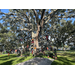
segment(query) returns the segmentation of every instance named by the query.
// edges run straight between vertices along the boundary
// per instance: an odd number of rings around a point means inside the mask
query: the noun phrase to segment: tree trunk
[[[22,55],[22,49],[21,51],[21,57]]]
[[[38,37],[40,29],[38,24],[38,29],[35,37],[34,38],[34,47],[32,48],[36,47],[36,50],[34,50],[34,54],[37,53],[37,50],[39,47]]]
[[[37,53],[37,48],[39,48],[38,40],[38,36],[36,36],[36,38],[34,40],[34,47],[35,49],[36,46],[36,50],[34,49],[34,55]],[[37,31],[37,33],[38,33],[38,32]]]
[[[25,46],[24,47],[24,55],[26,53]]]

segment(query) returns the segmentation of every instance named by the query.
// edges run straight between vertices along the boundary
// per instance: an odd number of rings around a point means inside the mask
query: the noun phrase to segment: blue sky
[[[1,9],[1,12],[8,13],[9,12],[9,9]],[[73,23],[75,20],[74,18],[71,18],[72,21]],[[70,20],[69,18],[67,20]],[[49,12],[49,13],[51,13]],[[1,17],[1,16],[0,17]],[[39,16],[40,17],[40,16]],[[66,19],[65,20],[66,20]]]
[[[1,12],[8,13],[9,12],[9,9],[1,9]],[[71,18],[72,21],[72,24],[75,20],[74,18]],[[69,18],[67,20],[70,20]],[[10,27],[7,28],[10,29]],[[2,23],[2,21],[0,21]],[[0,18],[1,18],[1,15]],[[49,12],[50,13],[50,11]],[[39,17],[40,18],[40,16]],[[65,20],[66,20],[66,19]]]
[[[1,12],[8,13],[9,12],[9,9],[1,9]],[[73,23],[75,20],[74,18],[71,18],[72,21]],[[69,18],[67,20],[70,20]],[[49,12],[49,13],[51,13]],[[40,16],[39,17],[40,18]],[[1,17],[1,16],[0,17]],[[66,19],[65,20],[66,20]]]
[[[1,9],[1,12],[8,13],[9,11],[9,9]]]
[[[2,12],[7,13],[9,12],[9,9],[1,9]],[[71,18],[72,22],[74,22],[75,21],[75,18]],[[0,18],[1,18],[1,15],[0,15]],[[69,18],[67,20],[70,20]],[[0,21],[2,23],[2,21]],[[50,11],[49,12],[50,13]],[[39,17],[40,18],[40,16]],[[65,19],[66,20],[66,19]]]
[[[9,9],[1,9],[1,12],[8,13],[9,11]],[[3,22],[1,21],[0,21],[1,23]],[[1,14],[0,17],[1,19]]]

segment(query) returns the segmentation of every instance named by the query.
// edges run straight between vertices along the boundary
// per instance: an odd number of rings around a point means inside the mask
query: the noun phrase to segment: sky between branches
[[[8,13],[9,11],[9,9],[1,9],[1,12]],[[75,20],[74,18],[71,18],[71,19],[69,18],[64,20],[68,21],[66,20],[72,20],[72,24]],[[1,24],[3,22],[1,21],[0,21]],[[10,27],[6,28],[9,29],[10,29]],[[1,19],[1,15],[0,17]],[[50,11],[49,12],[50,14]],[[67,12],[67,11],[66,10],[66,12]],[[39,15],[39,17],[40,17],[40,16]],[[50,37],[49,38],[50,40]]]

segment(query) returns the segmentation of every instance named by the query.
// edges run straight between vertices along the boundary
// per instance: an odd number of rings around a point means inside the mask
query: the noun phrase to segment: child
[[[50,49],[52,52],[52,47],[50,45]]]

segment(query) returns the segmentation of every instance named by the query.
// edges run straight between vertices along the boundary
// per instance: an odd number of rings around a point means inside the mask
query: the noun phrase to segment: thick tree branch
[[[62,16],[54,15],[54,17],[59,18],[71,18],[71,17],[75,18],[75,15],[69,16]]]
[[[9,16],[14,15],[12,16],[17,16],[16,14],[12,13],[6,13],[0,12],[0,15],[4,15],[2,14]],[[28,22],[30,22],[29,17],[25,14],[27,13],[22,13],[20,14],[24,14],[28,20]],[[20,18],[18,19],[20,19],[24,21],[26,21],[24,19]],[[20,16],[18,16],[18,17],[19,17]]]
[[[43,9],[41,17],[41,20],[39,22],[39,26],[41,22],[44,18],[45,10],[45,9]]]
[[[45,23],[47,23],[53,16],[59,9],[55,9],[55,10],[51,12],[48,16],[44,16],[47,17],[48,17],[48,18]]]
[[[16,15],[13,13],[6,13],[0,12],[0,15],[4,15],[2,14],[7,15]]]
[[[19,12],[24,15],[25,15],[28,20],[28,22],[30,22],[29,18],[26,13]],[[15,10],[18,12],[18,10],[16,8]]]
[[[10,17],[12,14],[13,15],[17,17],[13,17],[17,20],[21,20],[26,23],[28,23],[28,25],[32,25],[32,23],[28,22],[24,19],[14,14],[9,13],[11,14],[7,13],[0,12],[0,14],[3,14],[9,16],[9,17],[8,19],[12,19],[12,17]],[[23,28],[25,29],[20,29],[23,30],[32,31],[32,29],[31,29]],[[6,18],[7,17],[3,17],[3,18],[0,18],[3,19],[4,18],[5,20]],[[27,15],[25,14],[28,19],[29,19]]]
[[[25,12],[25,16],[27,17],[28,21],[29,23],[30,21],[30,20],[28,16],[27,16]]]
[[[37,23],[38,27],[37,36],[36,38],[38,38],[39,30],[41,33],[41,31],[43,27],[44,19],[45,9],[43,9],[42,12],[41,16],[41,20],[40,20],[38,25]],[[41,26],[40,24],[41,22]]]
[[[28,31],[32,31],[32,29],[24,28],[19,30],[22,30],[20,31],[24,30]]]
[[[34,14],[35,14],[37,25],[39,25],[38,20],[37,11],[36,13],[35,9],[33,9]]]
[[[55,9],[55,10],[51,12],[48,16],[52,15],[52,16],[60,9]]]

